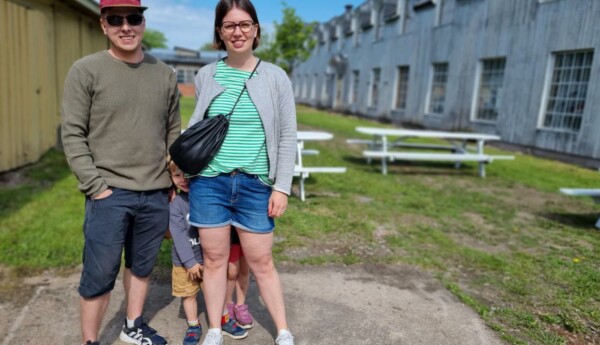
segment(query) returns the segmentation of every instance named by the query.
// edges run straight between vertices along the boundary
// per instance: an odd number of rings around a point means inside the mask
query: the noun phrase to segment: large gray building
[[[342,14],[318,25],[314,33],[317,44],[309,59],[295,67],[292,75],[297,102],[387,120],[395,123],[449,130],[466,130],[499,135],[505,142],[542,153],[581,157],[590,165],[597,165],[600,160],[600,26],[600,0],[368,0],[354,9],[348,5]]]

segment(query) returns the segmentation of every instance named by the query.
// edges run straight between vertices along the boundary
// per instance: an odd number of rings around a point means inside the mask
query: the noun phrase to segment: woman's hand
[[[273,189],[270,199],[269,198],[268,216],[273,218],[277,218],[283,216],[287,206],[288,202],[288,196],[284,193],[274,190]]]

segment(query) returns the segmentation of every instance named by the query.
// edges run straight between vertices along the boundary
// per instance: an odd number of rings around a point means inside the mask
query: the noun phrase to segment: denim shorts
[[[125,267],[131,269],[132,273],[139,277],[146,277],[150,275],[158,255],[165,232],[168,227],[169,215],[168,190],[159,190],[139,192],[115,188],[110,188],[113,192],[109,197],[97,200],[86,197],[85,216],[83,231],[84,235],[83,266],[79,289],[80,295],[85,298],[92,298],[105,294],[113,289],[121,264],[122,253],[124,248]]]
[[[199,176],[192,178],[189,182],[190,213],[189,218],[190,224],[200,228],[213,228],[231,225],[250,232],[259,233],[271,233],[274,228],[274,219],[268,216],[268,206],[272,188],[261,182],[258,176],[244,173],[236,170],[231,173],[224,173],[214,177],[207,177]]]

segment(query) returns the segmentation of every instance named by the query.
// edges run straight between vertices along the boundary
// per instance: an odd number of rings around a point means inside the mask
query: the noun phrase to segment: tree
[[[315,41],[311,38],[314,24],[307,24],[296,14],[296,10],[283,2],[283,18],[281,24],[275,23],[275,37],[272,42],[268,42],[265,48],[260,52],[266,56],[265,60],[269,60],[280,65],[289,74],[291,74],[296,63],[304,61],[308,58],[315,45]]]
[[[144,35],[143,40],[143,44],[150,49],[157,48],[167,48],[166,44],[167,40],[164,34],[157,30],[150,29],[146,29]]]
[[[255,54],[262,60],[273,62],[277,62],[278,57],[277,56],[275,47],[274,42],[271,37],[267,32],[261,32],[260,43],[258,47],[255,51]]]

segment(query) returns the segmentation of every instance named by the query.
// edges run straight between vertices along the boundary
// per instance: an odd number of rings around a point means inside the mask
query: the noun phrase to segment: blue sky
[[[167,44],[170,48],[177,46],[193,49],[198,49],[205,43],[212,41],[214,17],[214,10],[217,0],[142,0],[143,5],[149,7],[146,13],[147,28],[157,29],[167,36]],[[298,15],[307,22],[315,21],[323,22],[343,13],[345,4],[360,5],[365,0],[286,0],[287,5],[295,8]],[[274,27],[273,22],[281,22],[283,5],[280,0],[253,0],[263,30],[273,33]]]

